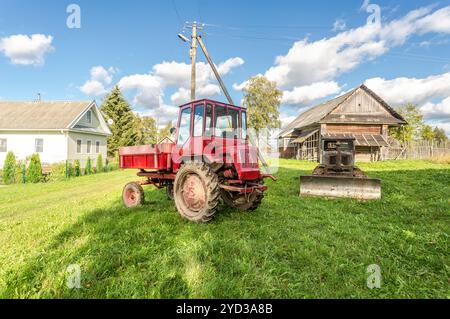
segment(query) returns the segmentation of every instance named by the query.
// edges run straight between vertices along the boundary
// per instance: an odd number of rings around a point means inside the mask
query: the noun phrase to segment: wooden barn
[[[347,93],[334,99],[311,108],[301,114],[279,134],[279,150],[281,157],[302,159],[313,161],[320,161],[320,146],[321,138],[325,136],[349,136],[356,138],[356,160],[361,161],[376,161],[385,159],[386,150],[389,146],[388,135],[389,128],[406,124],[405,119],[376,94],[363,84]]]

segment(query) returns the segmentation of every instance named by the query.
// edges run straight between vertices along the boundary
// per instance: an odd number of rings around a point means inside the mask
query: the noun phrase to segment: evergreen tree
[[[38,183],[42,181],[42,168],[40,159],[39,154],[33,154],[31,157],[29,166],[28,167],[26,174],[26,178],[27,182],[36,183]]]
[[[92,168],[92,162],[90,157],[88,157],[86,162],[85,171],[85,175],[91,175],[93,173]]]
[[[15,156],[12,152],[8,152],[6,156],[6,157],[3,168],[3,180],[4,184],[13,184],[15,181],[16,160]]]
[[[97,173],[103,172],[104,168],[102,156],[100,153],[97,158],[96,169]]]
[[[101,107],[101,110],[107,121],[112,120],[112,124],[109,125],[112,135],[108,137],[108,154],[113,157],[119,147],[135,145],[137,140],[137,133],[135,127],[135,116],[130,106],[123,96],[118,86],[115,86],[110,93],[105,99]]]
[[[79,160],[75,160],[74,166],[75,176],[81,176],[81,167],[80,162]]]

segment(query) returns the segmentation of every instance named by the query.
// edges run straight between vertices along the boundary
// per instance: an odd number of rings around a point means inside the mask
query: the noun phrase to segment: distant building
[[[386,149],[389,145],[388,140],[388,128],[406,124],[404,118],[364,84],[347,93],[334,99],[311,108],[301,114],[279,134],[279,151],[282,157],[302,159],[316,161],[320,161],[320,148],[321,138],[325,136],[349,136],[356,138],[356,159],[360,161],[381,160],[385,158]]]
[[[94,161],[100,153],[105,160],[107,155],[107,138],[111,133],[95,101],[73,102],[52,102],[48,101],[26,102],[10,102],[0,101],[0,168],[2,168],[7,152],[13,151],[17,159],[22,160],[34,153],[39,153],[42,163],[48,164],[66,161],[80,160],[82,167],[89,156]]]

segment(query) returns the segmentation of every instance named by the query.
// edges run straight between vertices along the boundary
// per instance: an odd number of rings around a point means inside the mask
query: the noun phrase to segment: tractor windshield
[[[232,138],[236,138],[238,135],[238,119],[239,113],[237,110],[220,106],[215,106],[215,137]]]

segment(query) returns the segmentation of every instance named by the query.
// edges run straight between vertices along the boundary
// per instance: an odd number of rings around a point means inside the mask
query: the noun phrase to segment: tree
[[[432,127],[428,125],[423,125],[421,132],[421,138],[429,142],[433,141],[435,137]]]
[[[436,127],[435,128],[433,131],[434,135],[436,141],[440,143],[445,142],[447,142],[449,139],[446,134],[444,129]]]
[[[92,166],[92,162],[90,157],[88,157],[86,162],[85,171],[85,175],[91,175],[93,173]]]
[[[3,180],[4,184],[13,184],[16,180],[15,176],[16,164],[16,160],[15,156],[12,152],[8,152],[6,156],[6,157],[3,168]]]
[[[170,120],[163,128],[159,130],[158,135],[158,142],[165,138],[165,137],[169,137],[170,139],[171,135],[170,130],[173,126],[171,121]]]
[[[135,129],[137,134],[136,145],[155,144],[158,142],[158,131],[155,119],[151,117],[147,116],[141,117],[138,114],[135,118]]]
[[[118,86],[115,86],[110,93],[105,99],[101,107],[101,110],[107,121],[112,120],[112,124],[109,125],[112,135],[108,137],[108,154],[113,157],[119,147],[135,145],[137,138],[137,133],[135,127],[135,116],[130,106],[123,96]]]
[[[79,160],[75,160],[74,165],[75,176],[81,176],[81,167],[80,162]]]
[[[26,178],[27,182],[36,183],[38,183],[42,181],[42,167],[40,159],[39,154],[33,154],[31,157],[29,166],[28,167],[26,174]]]
[[[417,106],[413,104],[407,104],[397,109],[397,112],[402,115],[408,124],[401,127],[391,128],[390,135],[396,139],[402,142],[409,142],[420,139],[422,130],[424,123],[423,116]]]
[[[281,103],[282,93],[277,87],[275,82],[271,82],[265,76],[253,76],[249,81],[247,85],[244,89],[244,97],[243,106],[247,108],[248,123],[248,127],[254,129],[258,140],[262,129],[270,129],[279,128],[281,125],[279,109],[280,103]]]
[[[100,153],[97,158],[96,169],[97,173],[103,172],[104,170],[104,168],[102,156]]]

